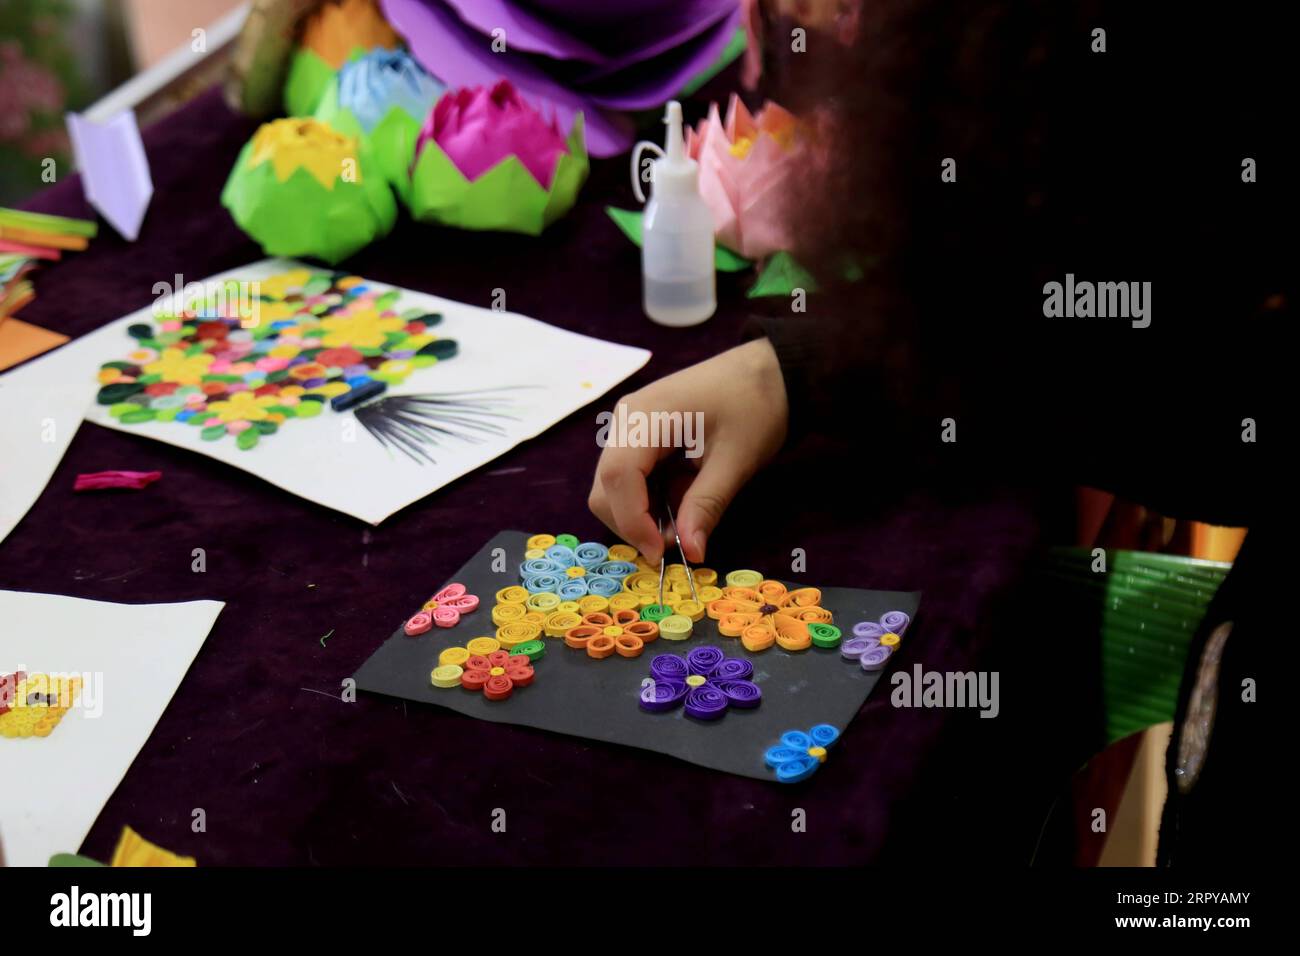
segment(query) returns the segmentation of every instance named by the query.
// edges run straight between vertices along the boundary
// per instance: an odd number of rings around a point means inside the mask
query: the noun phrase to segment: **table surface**
[[[121,432],[84,424],[41,498],[0,548],[0,587],[123,602],[226,601],[226,608],[158,725],[92,829],[82,851],[104,860],[124,824],[204,865],[599,863],[859,863],[909,857],[921,848],[972,839],[979,818],[1003,804],[997,770],[981,776],[970,757],[997,724],[950,711],[894,708],[879,687],[811,784],[793,788],[717,773],[649,752],[470,719],[448,711],[370,695],[344,703],[340,685],[410,611],[498,530],[511,527],[609,540],[584,506],[595,461],[595,413],[617,397],[611,395],[374,529],[207,458]],[[723,571],[741,565],[785,573],[793,548],[805,549],[809,583],[924,592],[919,617],[895,666],[967,670],[988,653],[1002,608],[1012,599],[1042,528],[1041,511],[1025,493],[993,490],[939,493],[868,471],[870,453],[822,448],[791,456],[752,483],[730,512],[707,563]],[[540,238],[470,233],[400,222],[396,232],[346,263],[357,274],[483,306],[504,288],[509,309],[573,330],[653,350],[654,357],[627,390],[735,344],[747,309],[748,275],[719,275],[719,313],[691,331],[658,328],[639,312],[639,255],[603,214],[605,204],[633,206],[624,160],[597,161],[576,209]],[[230,112],[211,90],[144,133],[156,191],[139,241],[125,243],[105,224],[89,250],[40,269],[25,319],[77,337],[150,302],[157,281],[191,281],[262,257],[219,205],[219,191],[253,123]],[[74,495],[74,475],[108,469],[161,470],[164,478],[143,492]],[[31,202],[30,209],[87,215],[77,176],[70,175]],[[191,571],[193,548],[206,550],[207,572]],[[206,833],[190,828],[197,808],[206,814]],[[491,827],[497,809],[506,810],[506,833]],[[796,807],[806,812],[806,833],[791,824]]]

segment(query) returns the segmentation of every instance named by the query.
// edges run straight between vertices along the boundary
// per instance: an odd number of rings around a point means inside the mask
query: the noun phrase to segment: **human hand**
[[[775,352],[768,339],[757,339],[657,381],[619,400],[629,413],[677,412],[684,416],[702,412],[701,455],[687,460],[697,469],[676,510],[677,530],[688,562],[702,562],[708,538],[740,488],[775,455],[787,437],[788,407],[784,381]],[[599,459],[588,503],[591,511],[624,540],[638,549],[651,564],[660,561],[665,542],[652,515],[647,479],[658,465],[681,451],[670,447],[655,447],[649,442],[639,447],[606,446]]]

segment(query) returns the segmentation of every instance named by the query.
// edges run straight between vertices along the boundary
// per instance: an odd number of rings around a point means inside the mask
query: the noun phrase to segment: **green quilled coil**
[[[663,605],[653,604],[642,609],[640,616],[642,620],[651,622],[658,623],[673,613],[672,609]]]
[[[513,648],[510,652],[511,656],[527,656],[530,661],[536,661],[545,655],[546,651],[545,644],[539,640],[531,640],[522,643]]]
[[[812,642],[815,646],[825,648],[833,648],[839,645],[841,640],[841,631],[837,626],[823,623],[809,623],[808,629]]]

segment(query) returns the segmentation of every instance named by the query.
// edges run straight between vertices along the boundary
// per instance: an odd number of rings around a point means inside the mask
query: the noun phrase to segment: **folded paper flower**
[[[740,10],[735,0],[426,0],[383,0],[383,10],[417,58],[434,74],[454,88],[489,84],[504,76],[531,99],[555,110],[565,125],[583,113],[591,123],[592,155],[607,157],[626,151],[635,137],[631,112],[658,108],[739,48],[728,49],[738,30]]]
[[[674,654],[664,654],[654,657],[650,664],[650,677],[643,685],[639,701],[640,709],[656,713],[669,711],[684,703],[687,715],[702,720],[714,720],[722,717],[729,707],[748,709],[761,705],[762,691],[750,678],[753,674],[753,666],[749,661],[726,657],[718,647],[700,646],[684,657]]]
[[[383,177],[401,192],[404,200],[409,198],[403,190],[409,188],[409,165],[423,121],[446,88],[431,76],[406,51],[378,49],[343,64],[336,83],[329,84],[315,111],[315,117],[343,134],[365,139]]]
[[[765,751],[764,759],[766,766],[775,771],[777,781],[784,783],[795,783],[806,779],[814,773],[826,759],[828,749],[840,736],[839,730],[830,724],[818,724],[806,733],[795,729],[782,734],[780,744]]]
[[[790,202],[794,184],[807,175],[811,151],[808,138],[793,115],[770,101],[756,114],[751,114],[734,93],[729,103],[725,122],[721,119],[716,103],[711,105],[706,119],[686,135],[688,154],[699,163],[699,191],[713,217],[717,242],[747,259],[761,259],[776,252],[790,250],[793,244]]]
[[[579,113],[567,138],[561,134],[554,119],[548,122],[505,80],[491,87],[463,89],[444,94],[429,115],[416,141],[410,187],[398,186],[415,218],[468,229],[513,231],[537,235],[572,207],[589,170],[582,117]]]
[[[465,585],[458,583],[452,583],[443,588],[422,605],[421,610],[412,616],[404,625],[404,632],[409,636],[415,636],[427,632],[434,626],[442,628],[451,628],[460,623],[462,615],[473,612],[479,605],[479,597],[468,594]]]
[[[762,579],[758,571],[740,570],[727,575],[727,587],[722,589],[722,597],[707,604],[708,616],[718,621],[719,633],[727,637],[739,637],[747,650],[758,652],[777,644],[789,651],[801,651],[813,646],[832,647],[839,643],[841,634],[833,625],[833,614],[820,606],[821,590],[809,587],[790,590],[779,581]]]
[[[350,57],[377,48],[396,48],[399,44],[399,39],[377,8],[375,0],[325,0],[307,19],[303,26],[299,47],[293,55],[284,87],[284,103],[286,112],[291,116],[308,116],[315,110],[327,88],[334,82],[336,73]]]
[[[289,118],[263,124],[241,151],[220,198],[239,226],[261,245],[266,254],[274,256],[312,256],[334,264],[388,233],[396,220],[396,203],[386,182],[373,168],[373,161],[363,141],[343,135],[317,120]]]

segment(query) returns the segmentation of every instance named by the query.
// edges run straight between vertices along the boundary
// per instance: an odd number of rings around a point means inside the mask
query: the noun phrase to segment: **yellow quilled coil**
[[[441,652],[438,659],[440,665],[452,665],[459,666],[464,664],[470,656],[470,652],[466,647],[450,647]]]
[[[658,622],[660,636],[668,640],[686,640],[691,636],[693,629],[693,624],[690,618],[679,614],[675,614],[667,617]]]
[[[612,546],[609,549],[608,556],[610,560],[630,562],[636,562],[639,556],[639,554],[636,549],[629,545],[620,543]]]
[[[495,596],[497,603],[515,604],[522,605],[526,603],[530,595],[526,588],[518,585],[512,585],[498,591]]]
[[[463,669],[460,665],[444,664],[432,670],[431,675],[431,682],[433,686],[443,688],[459,686],[463,673]]]
[[[730,571],[726,576],[725,581],[728,586],[753,588],[759,584],[764,580],[762,575],[757,571],[746,569]]]
[[[544,553],[546,549],[550,548],[556,544],[556,539],[554,535],[544,534],[536,534],[527,539],[526,546],[529,550],[540,550]]]
[[[494,625],[500,626],[504,624],[523,619],[526,612],[525,607],[520,604],[498,604],[493,608],[491,616]]]
[[[676,614],[685,616],[693,622],[699,622],[705,615],[705,609],[704,605],[697,601],[684,598],[678,603],[674,609]]]
[[[533,593],[526,603],[526,607],[530,610],[535,610],[545,612],[554,611],[561,601],[559,595],[548,592]]]
[[[471,639],[466,645],[466,648],[471,655],[486,656],[501,648],[501,644],[497,639],[490,637],[483,636]]]
[[[582,615],[604,612],[612,606],[610,598],[598,595],[587,595],[580,599],[576,604],[578,613]]]

